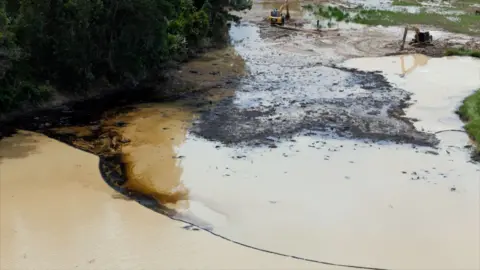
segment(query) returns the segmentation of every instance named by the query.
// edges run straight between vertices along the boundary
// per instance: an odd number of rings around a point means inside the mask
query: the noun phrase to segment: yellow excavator
[[[284,25],[286,21],[290,19],[289,9],[288,4],[288,0],[285,0],[285,3],[281,5],[281,7],[277,10],[278,9],[273,9],[270,13],[268,20],[269,20],[271,25]],[[284,14],[282,13],[284,9],[286,10],[286,14]]]
[[[414,26],[407,25],[405,28],[401,45],[400,50],[403,50],[405,44],[408,31],[410,30],[415,32],[415,36],[409,44],[412,45],[431,45],[432,39],[432,37],[429,32],[420,32],[419,28]]]

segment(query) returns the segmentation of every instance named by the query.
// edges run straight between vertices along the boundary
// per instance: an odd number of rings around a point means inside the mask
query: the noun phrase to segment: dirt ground
[[[432,44],[427,46],[409,45],[409,41],[413,38],[414,33],[410,31],[407,37],[404,50],[400,51],[401,38],[403,37],[404,26],[394,27],[376,27],[360,25],[352,23],[339,23],[330,29],[323,29],[319,32],[315,30],[314,18],[304,16],[309,13],[301,9],[302,5],[330,2],[344,6],[352,4],[351,3],[339,1],[294,1],[291,5],[290,11],[292,19],[286,23],[286,27],[296,29],[296,31],[280,29],[271,27],[266,19],[269,9],[279,7],[283,1],[259,1],[252,10],[245,14],[238,14],[243,16],[243,20],[256,24],[260,27],[262,37],[272,39],[277,39],[288,36],[293,37],[298,36],[302,37],[305,36],[313,43],[317,46],[335,46],[337,53],[349,58],[354,57],[364,57],[418,53],[433,57],[444,57],[445,49],[450,48],[473,50],[480,49],[480,37],[476,37],[460,34],[448,33],[431,26],[418,26],[423,32],[428,31],[433,35],[433,40]],[[371,4],[376,3],[373,0]]]

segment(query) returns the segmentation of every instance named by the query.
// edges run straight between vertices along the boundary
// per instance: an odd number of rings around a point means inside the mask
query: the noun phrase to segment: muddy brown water
[[[189,209],[196,216],[210,221],[215,231],[258,247],[306,257],[358,265],[405,269],[475,269],[479,267],[479,188],[480,172],[478,164],[468,163],[468,152],[464,147],[469,144],[467,135],[455,131],[437,134],[440,142],[436,149],[389,144],[374,144],[322,136],[296,136],[290,141],[282,141],[273,148],[249,148],[227,147],[217,150],[212,143],[198,138],[184,144],[178,152],[186,157],[183,161],[183,182],[190,191],[190,205],[197,204]],[[414,105],[407,110],[407,115],[418,119],[415,125],[430,132],[461,129],[462,124],[453,112],[463,98],[479,85],[480,61],[472,59],[454,58],[434,59],[401,78],[400,57],[353,59],[345,65],[370,70],[382,70],[387,77],[403,88],[413,92]],[[463,70],[458,75],[463,84],[449,80],[452,70]],[[211,157],[198,165],[198,153]],[[421,56],[409,56],[406,60],[410,63]]]
[[[183,268],[248,269],[270,268],[294,269],[333,268],[274,255],[240,246],[197,229],[201,228],[231,240],[256,248],[309,259],[347,265],[393,269],[478,269],[480,249],[479,192],[480,168],[469,160],[468,137],[460,131],[463,125],[453,113],[463,98],[480,86],[480,60],[458,57],[431,59],[420,55],[354,59],[341,63],[328,48],[316,48],[303,37],[276,40],[262,39],[258,27],[245,24],[232,28],[233,45],[244,60],[247,73],[235,86],[235,91],[220,88],[206,100],[198,102],[147,103],[109,113],[101,120],[90,119],[82,126],[69,126],[53,130],[43,126],[41,130],[50,136],[101,156],[97,157],[36,133],[22,133],[0,141],[1,269],[75,269]],[[98,140],[95,136],[113,132],[121,146],[111,150],[113,137]],[[155,210],[194,225],[173,221],[138,204],[132,198]],[[408,98],[412,104],[401,114]],[[404,116],[417,119],[414,123]]]
[[[239,269],[258,269],[258,267],[274,269],[311,269],[311,265],[306,263],[261,253],[232,244],[203,232],[183,229],[184,224],[173,222],[169,219],[122,197],[104,182],[98,169],[99,158],[39,134],[22,132],[12,137],[0,141],[0,154],[2,158],[0,165],[0,241],[0,269],[92,269]],[[162,167],[174,171],[174,167]]]

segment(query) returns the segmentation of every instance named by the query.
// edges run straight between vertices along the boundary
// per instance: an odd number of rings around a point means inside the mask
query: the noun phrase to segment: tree
[[[229,18],[225,8],[239,5],[248,6],[249,1],[242,0],[73,0],[0,0],[0,24],[1,29],[0,68],[1,79],[0,100],[0,111],[8,111],[25,102],[32,104],[45,99],[52,91],[62,91],[66,93],[88,91],[96,81],[106,79],[112,86],[121,86],[127,84],[137,84],[146,78],[158,75],[158,70],[167,61],[174,59],[184,59],[205,46],[209,40],[224,44],[228,33],[227,22]]]

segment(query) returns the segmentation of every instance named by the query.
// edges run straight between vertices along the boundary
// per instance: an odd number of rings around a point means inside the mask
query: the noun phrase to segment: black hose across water
[[[353,268],[357,269],[380,270],[389,270],[391,269],[383,268],[334,263],[326,261],[311,259],[294,255],[290,255],[261,248],[246,244],[232,239],[214,232],[213,231],[199,226],[189,221],[176,217],[176,211],[159,204],[155,199],[143,194],[139,194],[138,192],[131,191],[121,187],[123,185],[129,180],[124,178],[123,165],[119,154],[111,157],[100,157],[99,168],[102,177],[108,185],[118,192],[136,201],[140,204],[156,212],[173,220],[178,221],[199,229],[219,238],[244,247],[258,251],[292,259],[314,263],[333,266]],[[120,171],[116,170],[119,165],[122,169]]]
[[[198,226],[188,221],[172,216],[164,215],[173,220],[182,222],[204,231],[210,234],[230,242],[244,247],[266,253],[298,260],[310,262],[320,264],[333,266],[353,268],[358,269],[381,270],[390,270],[386,268],[381,268],[355,265],[343,264],[335,263],[324,261],[306,258],[298,256],[286,254],[265,249],[260,248],[240,242],[227,237],[216,233],[212,231]]]

